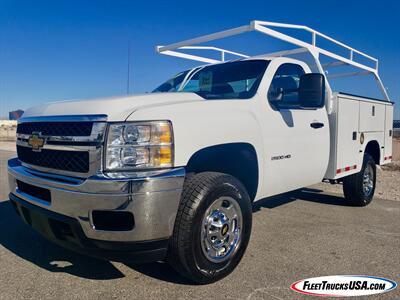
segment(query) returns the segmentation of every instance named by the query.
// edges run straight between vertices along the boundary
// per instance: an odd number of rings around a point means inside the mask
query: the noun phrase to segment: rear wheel
[[[168,258],[171,265],[181,274],[197,283],[204,284],[214,282],[230,274],[239,263],[245,251],[249,241],[252,222],[252,213],[251,202],[245,189],[239,181],[230,175],[212,172],[205,172],[190,176],[186,179],[179,209],[176,218],[173,236],[171,240]]]
[[[344,178],[343,183],[343,189],[345,197],[350,203],[356,206],[365,206],[369,204],[372,200],[374,195],[376,183],[376,167],[374,159],[367,153],[364,156],[363,165],[361,170],[359,173],[348,176]]]

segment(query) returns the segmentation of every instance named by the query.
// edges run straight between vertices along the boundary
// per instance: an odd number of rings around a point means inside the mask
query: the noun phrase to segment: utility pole
[[[127,94],[130,94],[130,54],[131,56],[130,51],[131,53],[130,46],[130,40],[128,43],[128,52],[127,69]]]

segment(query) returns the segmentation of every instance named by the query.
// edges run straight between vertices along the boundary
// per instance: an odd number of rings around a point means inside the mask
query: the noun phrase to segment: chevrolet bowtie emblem
[[[45,139],[41,137],[40,138],[40,133],[33,133],[31,137],[28,140],[28,145],[31,146],[34,151],[40,151],[42,147],[43,147],[45,143]]]

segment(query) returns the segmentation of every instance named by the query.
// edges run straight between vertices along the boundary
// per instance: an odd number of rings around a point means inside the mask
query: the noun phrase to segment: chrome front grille
[[[107,115],[89,115],[87,116],[76,116],[32,117],[20,119],[17,128],[17,155],[22,164],[29,168],[50,173],[78,177],[88,177],[97,173],[101,170],[102,160],[102,154]]]

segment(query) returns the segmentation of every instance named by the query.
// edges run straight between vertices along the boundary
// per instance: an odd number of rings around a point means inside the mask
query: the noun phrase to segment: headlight
[[[105,155],[105,170],[145,169],[152,168],[173,167],[173,136],[171,123],[167,121],[157,121],[155,122],[119,123],[109,125]]]

